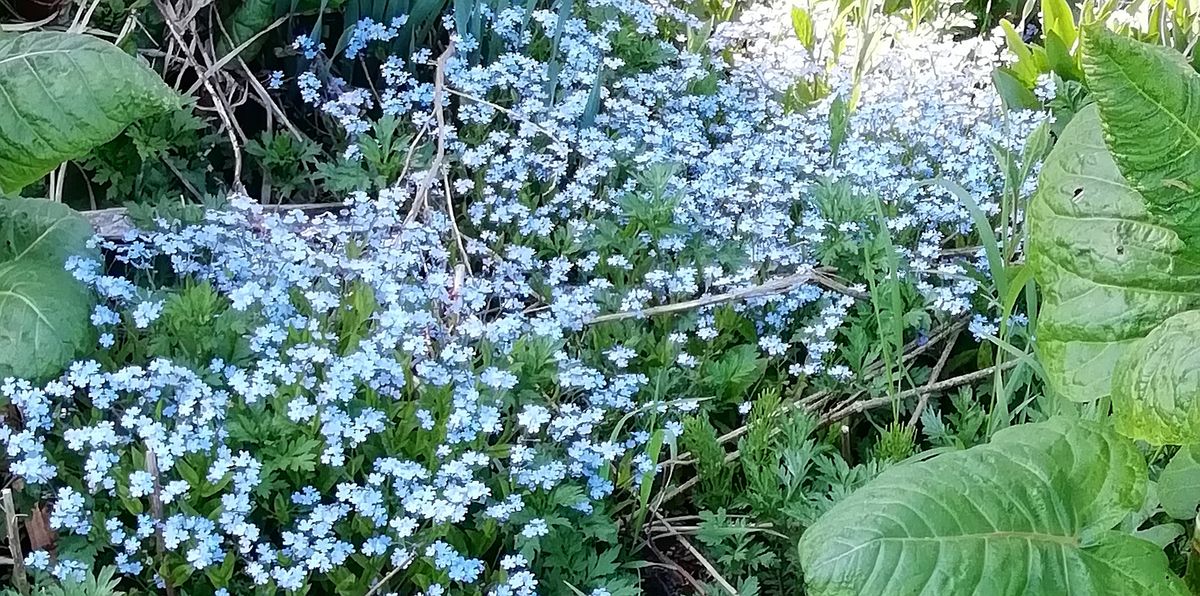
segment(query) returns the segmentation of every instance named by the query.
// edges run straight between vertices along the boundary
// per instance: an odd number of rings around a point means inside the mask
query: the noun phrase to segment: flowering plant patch
[[[870,40],[851,32],[831,65],[757,10],[701,39],[687,39],[700,23],[683,9],[632,0],[594,0],[545,9],[481,7],[469,27],[448,13],[439,23],[447,43],[398,56],[389,52],[407,19],[359,21],[339,44],[302,34],[289,49],[304,68],[269,75],[263,87],[289,92],[337,128],[340,160],[320,169],[325,184],[345,190],[346,200],[320,214],[266,208],[241,192],[192,223],[164,218],[118,239],[92,241],[107,259],[73,256],[63,265],[100,300],[90,314],[98,346],[53,380],[3,378],[0,395],[16,412],[0,426],[0,439],[26,504],[44,505],[55,548],[28,554],[27,566],[67,581],[109,564],[141,589],[208,594],[272,592],[443,594],[640,594],[638,568],[626,563],[648,517],[659,514],[686,417],[700,412],[724,433],[740,425],[763,390],[828,389],[852,383],[880,393],[903,344],[970,316],[977,336],[999,335],[973,210],[1014,222],[1040,156],[1026,147],[1045,115],[1006,109],[988,82],[1001,50],[990,38],[957,42],[929,26],[904,34],[899,19],[884,20],[891,36],[869,71],[854,68],[847,57]],[[828,92],[802,106],[790,101],[788,82],[819,67]],[[969,205],[933,178],[954,182],[979,202]],[[1001,225],[1000,243],[1015,251],[1019,236]]]

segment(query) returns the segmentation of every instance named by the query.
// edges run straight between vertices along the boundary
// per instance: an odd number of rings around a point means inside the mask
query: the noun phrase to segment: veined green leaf
[[[809,12],[801,7],[793,6],[791,10],[791,19],[794,33],[798,41],[810,52],[812,52],[815,42],[813,21]]]
[[[1043,302],[1038,321],[1037,349],[1051,384],[1058,393],[1073,401],[1089,401],[1110,395],[1112,374],[1120,356],[1167,317],[1200,306],[1200,264],[1187,257],[1184,244],[1177,234],[1147,210],[1144,199],[1125,181],[1105,146],[1096,106],[1087,106],[1073,118],[1042,168],[1038,190],[1029,208],[1030,242],[1029,262],[1043,291]]]
[[[944,454],[925,461],[892,468],[833,507],[803,535],[798,548],[810,596],[893,596],[918,594],[1011,596],[1064,595],[1182,596],[1188,593],[1180,580],[1171,575],[1165,554],[1154,543],[1110,529],[1141,506],[1147,486],[1145,463],[1132,443],[1099,423],[1057,418],[1044,423],[1020,425],[997,432],[991,443],[963,451]]]
[[[40,178],[65,160],[82,156],[94,147],[115,138],[127,125],[140,118],[169,109],[177,100],[176,94],[153,72],[111,44],[91,36],[59,32],[40,31],[0,37],[0,192],[12,192]]]
[[[1046,32],[1055,34],[1068,50],[1074,45],[1077,37],[1077,31],[1075,25],[1075,19],[1070,7],[1066,0],[1042,0],[1041,5],[1044,28]]]
[[[0,199],[0,377],[45,378],[57,374],[68,361],[93,341],[90,322],[92,293],[63,268],[66,260],[71,255],[91,253],[85,244],[93,233],[87,221],[65,205],[41,199]]]
[[[1200,311],[1193,310],[1174,315],[1155,328],[1118,360],[1112,386],[1113,406],[1117,427],[1123,434],[1155,444],[1188,444],[1200,442],[1200,352],[1196,345],[1200,335]]]
[[[1187,63],[1181,54],[1168,49],[1139,42],[1111,32],[1098,24],[1085,29],[1083,64],[1090,88],[1100,108],[1107,144],[1122,173],[1144,197],[1150,210],[1178,233],[1192,254],[1200,254],[1200,76]]]
[[[1159,500],[1163,509],[1167,514],[1176,519],[1190,520],[1195,518],[1200,507],[1200,456],[1200,445],[1188,445],[1181,448],[1166,466],[1159,478],[1158,485]]]

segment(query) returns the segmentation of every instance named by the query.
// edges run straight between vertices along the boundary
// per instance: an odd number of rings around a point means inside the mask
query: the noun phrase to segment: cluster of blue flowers
[[[296,78],[303,98],[339,124],[353,140],[381,113],[404,118],[422,137],[443,139],[449,158],[372,196],[355,192],[337,214],[270,213],[242,195],[195,226],[163,225],[102,246],[122,263],[125,275],[105,275],[99,264],[76,258],[66,266],[103,299],[92,316],[104,349],[154,331],[165,310],[164,293],[133,282],[165,263],[176,277],[206,282],[250,323],[247,355],[229,361],[215,359],[196,369],[161,357],[108,370],[93,360],[77,361],[62,378],[40,386],[15,378],[2,381],[0,395],[21,413],[21,427],[0,426],[0,438],[13,472],[52,501],[51,527],[108,544],[120,572],[162,584],[155,561],[163,549],[203,572],[234,556],[238,581],[290,590],[367,557],[401,570],[420,564],[440,579],[419,589],[431,596],[469,585],[496,596],[537,594],[535,563],[520,545],[549,535],[553,522],[592,513],[601,502],[654,476],[653,437],[672,441],[700,395],[647,397],[650,380],[639,367],[639,347],[617,343],[596,354],[577,341],[601,312],[630,311],[748,287],[780,274],[812,270],[830,233],[854,233],[869,222],[835,221],[809,200],[816,186],[838,180],[888,206],[888,230],[914,241],[897,247],[904,267],[937,314],[969,313],[977,285],[966,275],[981,259],[943,254],[943,243],[970,230],[970,215],[952,194],[919,183],[935,175],[956,181],[993,213],[1003,186],[1002,166],[991,147],[1017,151],[1043,115],[1005,112],[986,80],[1000,53],[991,41],[954,42],[930,31],[897,35],[857,85],[859,98],[835,157],[831,143],[830,111],[856,84],[848,64],[829,71],[830,97],[802,110],[786,110],[774,79],[787,80],[796,67],[755,51],[756,27],[732,28],[714,39],[718,50],[737,49],[730,64],[710,49],[684,49],[663,41],[655,65],[631,69],[615,51],[612,38],[623,26],[650,33],[660,19],[689,22],[683,11],[636,0],[588,0],[591,19],[512,7],[482,15],[488,33],[505,45],[497,59],[476,64],[464,57],[480,44],[444,21],[458,51],[444,63],[445,93],[411,72],[436,67],[430,51],[384,60],[379,94],[309,71]],[[839,359],[836,337],[855,296],[810,285],[734,305],[758,325],[760,353],[796,374],[847,380],[852,373]],[[238,413],[277,418],[289,433],[318,445],[304,469],[315,480],[298,485],[236,428]],[[692,349],[717,336],[713,308],[671,324],[669,364],[686,376],[699,361]],[[667,231],[638,234],[636,246],[592,248],[607,224],[627,224],[639,201],[669,205]],[[354,28],[344,54],[353,59],[397,34],[403,19],[385,25],[366,21]],[[500,557],[454,547],[447,535],[465,528],[501,528]],[[86,563],[36,552],[28,563],[67,579],[83,572]],[[546,61],[530,57],[536,31],[556,37],[558,54]],[[549,384],[517,355],[543,349]],[[294,48],[312,61],[323,59],[323,46],[302,36]],[[161,508],[161,517],[124,507],[129,500]],[[435,112],[454,108],[456,124],[438,122]],[[556,237],[581,248],[555,253]],[[598,596],[608,594],[602,586],[578,586]],[[397,447],[397,437],[429,449]],[[196,501],[221,503],[201,512]]]
[[[91,522],[96,512],[106,517],[103,530],[121,572],[136,575],[154,569],[154,533],[161,532],[163,546],[200,571],[214,567],[233,551],[251,583],[297,590],[313,573],[329,573],[356,553],[385,559],[401,569],[423,558],[454,583],[473,584],[482,580],[485,561],[459,552],[439,538],[448,526],[494,523],[512,525],[512,533],[536,539],[549,531],[542,515],[563,515],[554,510],[527,511],[526,498],[570,483],[580,486],[578,498],[561,504],[570,511],[586,512],[615,489],[610,467],[629,457],[639,478],[655,466],[641,451],[651,436],[642,421],[678,408],[665,401],[644,412],[635,398],[645,377],[589,366],[560,347],[552,359],[560,368],[561,402],[552,404],[539,395],[514,395],[521,381],[506,355],[519,340],[557,345],[581,323],[576,301],[558,304],[531,318],[521,312],[536,294],[527,278],[535,272],[483,254],[484,269],[469,276],[457,274],[446,246],[451,226],[436,213],[419,223],[406,225],[399,219],[411,197],[399,187],[372,198],[359,194],[348,200],[343,215],[268,214],[245,197],[233,197],[231,211],[211,212],[204,224],[139,234],[103,246],[135,271],[166,258],[175,274],[207,282],[256,323],[248,343],[253,356],[237,363],[215,360],[198,372],[163,359],[107,371],[94,361],[77,361],[61,379],[40,387],[23,380],[6,379],[0,393],[22,413],[24,429],[0,428],[0,437],[15,473],[30,483],[56,486],[61,466],[50,462],[47,443],[62,437],[83,468],[87,495],[67,485],[57,489],[49,525],[61,534],[98,535]],[[230,412],[274,410],[297,429],[314,429],[320,441],[319,463],[343,477],[327,495],[310,486],[269,488],[261,454],[244,451],[229,429]],[[120,334],[122,319],[135,329],[150,328],[163,311],[162,300],[127,279],[101,275],[98,263],[76,258],[67,267],[105,299],[94,318],[103,334]],[[410,423],[396,419],[384,402],[422,405],[402,411],[437,446],[428,458],[406,459],[390,453],[362,463],[360,477],[347,475],[347,459],[379,448],[377,440],[388,428]],[[334,330],[352,286],[373,296],[372,323],[350,350],[338,346],[345,337]],[[492,579],[496,593],[530,594],[537,583],[521,557]],[[263,528],[259,513],[280,489],[297,512],[285,528]],[[163,519],[121,513],[117,496],[162,503]],[[184,504],[197,494],[220,503],[219,516],[200,515]],[[615,418],[631,416],[639,430],[616,441],[609,431]],[[372,529],[354,542],[344,536],[351,523]],[[79,569],[60,558],[56,574],[69,578]],[[191,477],[181,467],[185,459],[208,466]],[[155,461],[153,466],[130,466],[131,452]],[[509,437],[507,453],[492,449],[502,437]]]

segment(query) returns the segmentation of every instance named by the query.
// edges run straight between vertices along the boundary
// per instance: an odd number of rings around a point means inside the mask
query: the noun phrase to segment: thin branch
[[[400,572],[406,568],[408,561],[405,561],[404,563],[395,567],[391,570],[373,586],[366,592],[365,596],[372,596],[380,590],[383,586]]]
[[[721,294],[713,295],[677,303],[636,310],[600,315],[584,322],[589,325],[635,318],[643,318],[659,315],[687,311],[724,303],[746,300],[752,298],[785,293],[812,282],[844,292],[859,298],[860,294],[835,281],[820,270],[806,270],[770,280],[761,284]]]
[[[919,344],[915,341],[905,345],[901,362],[907,362],[949,337],[954,336],[966,326],[966,320],[960,320],[936,331],[923,343]],[[804,397],[783,402],[775,415],[783,414],[795,409],[811,412],[817,411],[836,395],[833,391],[821,390]],[[724,445],[739,438],[749,430],[749,425],[743,425],[718,437],[718,443]],[[692,463],[689,452],[684,452],[670,462],[682,465]],[[882,369],[882,362],[865,368],[864,376],[869,376],[876,373]],[[852,394],[847,402],[857,400],[866,390],[860,390]],[[731,461],[737,458],[738,454],[736,450],[727,455],[726,461]]]
[[[933,392],[931,388],[937,381],[941,374],[945,366],[961,332],[962,328],[958,327],[944,345],[942,352],[936,364],[931,373],[928,381],[924,388],[921,392],[919,400],[910,418],[908,425],[911,429],[915,427],[928,403],[928,401]]]
[[[679,574],[692,586],[696,594],[702,594],[704,590],[704,585],[697,580],[681,566],[675,563],[664,553],[653,544],[653,540],[648,539],[643,542],[655,555],[664,561],[671,561],[668,563],[660,563],[658,564]]]
[[[30,589],[24,564],[24,559],[21,547],[20,533],[17,516],[11,489],[5,487],[0,494],[1,503],[3,508],[8,543],[13,567],[11,576],[17,590],[21,595],[26,596],[30,593]]]
[[[161,523],[163,518],[161,495],[161,485],[159,475],[159,470],[156,457],[153,450],[147,446],[145,457],[145,464],[146,470],[153,480],[153,490],[149,496],[150,509],[151,515],[155,523],[155,547],[160,561],[164,560],[166,551]],[[165,593],[169,596],[176,596],[175,588],[165,576],[163,580]]]
[[[235,189],[239,190],[243,187],[241,181],[242,163],[241,146],[238,141],[236,131],[240,131],[239,127],[234,123],[224,97],[218,94],[211,81],[207,78],[202,78],[201,82],[213,101],[213,107],[222,121],[233,150],[234,164],[233,176]],[[179,28],[178,17],[172,8],[163,0],[155,0],[155,4],[162,15],[167,28],[175,42],[181,47],[192,47],[184,41],[183,33]],[[197,51],[207,64],[212,64],[201,47]],[[196,67],[197,73],[201,70]]]
[[[438,58],[436,62],[433,101],[434,114],[437,124],[437,134],[436,153],[428,171],[420,183],[413,199],[413,203],[404,221],[405,226],[413,221],[423,206],[427,206],[427,199],[430,188],[441,170],[446,153],[446,123],[443,103],[445,90],[445,73],[448,61],[453,57],[455,50],[455,44],[452,38],[446,48]]]
[[[291,122],[281,108],[270,98],[270,94],[267,91],[253,74],[243,59],[239,58],[238,61],[243,71],[247,75],[247,80],[258,95],[261,103],[277,117],[297,140],[303,141],[305,137],[300,132]]]
[[[242,60],[239,56],[241,52],[255,42],[261,37],[288,21],[289,16],[285,16],[278,19],[228,52],[205,70],[186,92],[187,95],[191,95],[209,78],[233,60]],[[233,43],[219,19],[218,21],[224,38],[227,43]]]
[[[167,160],[165,156],[160,156],[160,162],[167,166],[167,167],[180,181],[183,185],[199,202],[203,203],[204,197],[183,175],[176,167]]]
[[[544,134],[552,141],[557,144],[565,144],[559,139],[548,129],[534,121],[511,110],[482,98],[451,88],[447,87],[446,91],[450,93],[475,102],[485,105],[502,113],[513,119],[528,123]]]
[[[737,596],[738,592],[736,588],[725,579],[718,571],[712,563],[708,561],[698,549],[688,540],[684,534],[676,532],[671,524],[662,519],[656,511],[655,515],[659,517],[661,522],[678,540],[689,552],[706,570],[709,574],[726,592],[732,596]]]
[[[1022,361],[1012,360],[997,366],[993,366],[932,384],[922,388],[910,389],[899,393],[894,396],[887,396],[860,401],[844,402],[837,408],[821,417],[821,423],[827,424],[837,421],[848,416],[881,406],[890,404],[896,400],[909,398],[924,392],[936,392],[970,383],[987,377],[993,374],[998,370],[1006,370],[1012,368]]]

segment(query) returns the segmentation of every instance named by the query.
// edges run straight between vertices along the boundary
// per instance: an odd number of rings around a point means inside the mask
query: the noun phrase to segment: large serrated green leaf
[[[1196,346],[1200,335],[1200,311],[1189,311],[1174,315],[1160,324],[1121,357],[1117,364],[1113,379],[1113,408],[1118,430],[1129,436],[1159,445],[1172,444],[1176,445],[1200,442],[1200,350]]]
[[[1113,371],[1121,355],[1168,316],[1200,306],[1200,264],[1187,256],[1184,243],[1175,232],[1147,210],[1144,199],[1124,179],[1106,148],[1096,106],[1087,106],[1071,121],[1041,170],[1038,190],[1029,208],[1030,261],[1045,299],[1039,314],[1037,348],[1050,383],[1058,393],[1074,401],[1090,401],[1109,395]]]
[[[93,336],[89,320],[93,301],[91,292],[64,269],[65,260],[72,255],[95,255],[86,245],[93,232],[85,219],[64,205],[41,199],[0,199],[0,377],[45,378],[57,374],[77,353],[90,345]]]
[[[166,110],[177,102],[177,97],[156,74],[111,44],[91,36],[59,32],[40,31],[0,37],[0,192],[12,192],[40,178],[63,161],[83,156],[91,149],[114,138],[132,121]]]
[[[1169,49],[1139,42],[1111,32],[1098,24],[1085,29],[1083,64],[1089,86],[1101,112],[1107,144],[1122,173],[1145,198],[1150,211],[1166,222],[1178,233],[1193,254],[1200,254],[1200,77],[1180,54]]]
[[[1170,573],[1165,555],[1155,544],[1109,528],[1142,505],[1147,485],[1145,463],[1131,442],[1098,423],[1057,418],[1045,423],[1015,426],[997,433],[989,444],[889,470],[832,508],[803,535],[798,548],[809,596],[987,595],[992,596],[1084,595],[1181,596],[1188,593],[1180,580]]]

